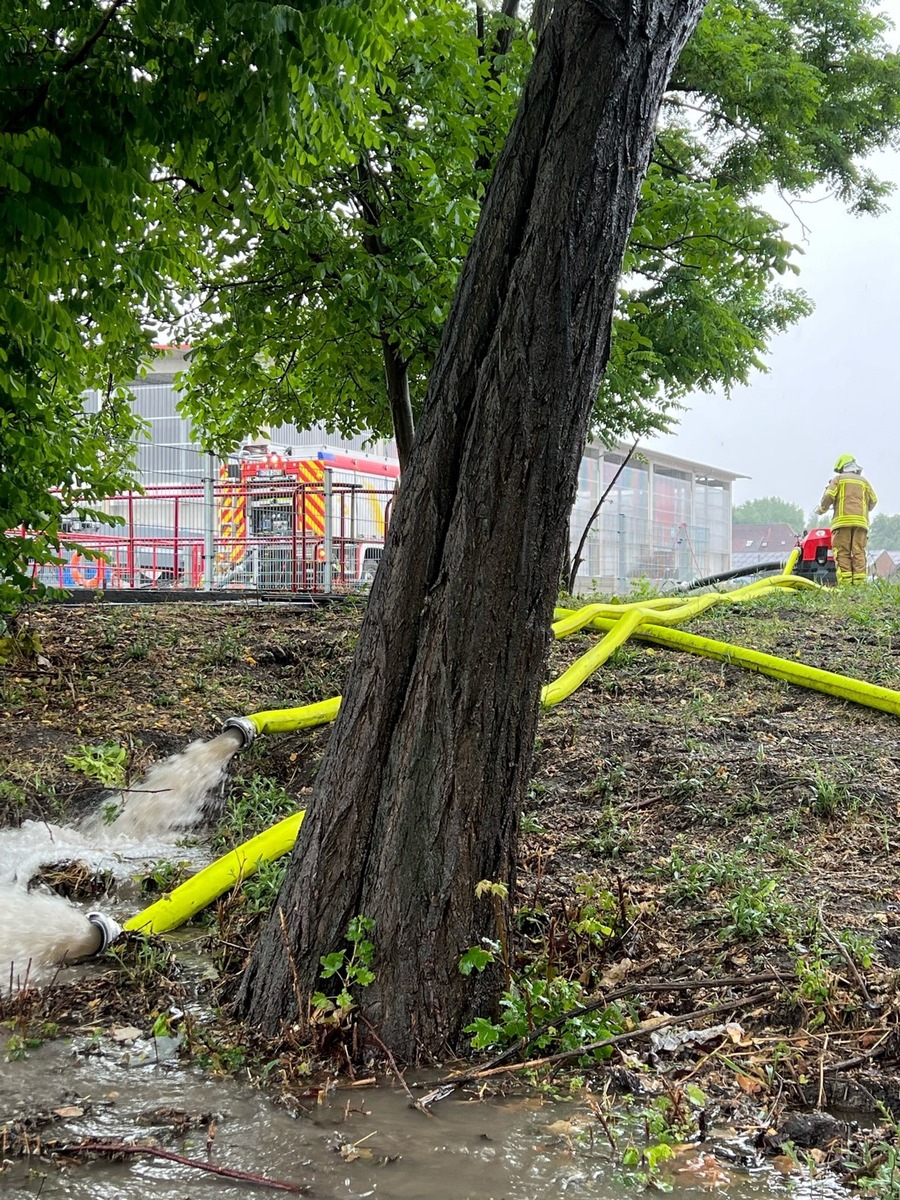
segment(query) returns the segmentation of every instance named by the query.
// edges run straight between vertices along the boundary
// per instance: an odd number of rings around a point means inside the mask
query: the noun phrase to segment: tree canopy
[[[887,549],[893,551],[900,551],[900,514],[877,514],[872,519],[870,525],[868,543],[870,547],[875,550]]]
[[[454,286],[529,64],[535,33],[513,18],[516,0],[493,13],[467,0],[334,0],[111,0],[9,0],[0,13],[0,458],[0,525],[30,532],[0,542],[0,577],[26,587],[25,562],[51,558],[62,518],[71,509],[83,516],[128,480],[135,421],[121,384],[137,376],[154,330],[187,327],[197,346],[187,405],[214,444],[228,446],[270,420],[321,421],[344,432],[390,433],[401,417],[406,451]],[[593,431],[607,438],[663,427],[690,390],[745,383],[772,337],[809,309],[808,299],[783,281],[796,269],[796,252],[762,198],[777,189],[789,197],[828,187],[855,211],[878,212],[886,190],[864,165],[865,156],[895,138],[900,117],[900,67],[884,41],[888,23],[861,0],[771,0],[743,5],[711,0],[668,89],[619,291],[609,367],[593,413]],[[99,412],[84,411],[83,389],[100,391]]]
[[[795,533],[801,532],[807,525],[803,507],[775,496],[768,496],[749,500],[735,506],[732,511],[732,520],[734,524],[788,524]]]
[[[391,53],[389,33],[401,9],[391,0],[325,3],[264,0],[83,0],[8,0],[0,15],[0,463],[0,529],[27,528],[28,534],[0,539],[0,587],[26,587],[25,562],[51,558],[64,514],[71,509],[90,517],[95,502],[121,488],[130,477],[131,443],[137,425],[121,384],[135,378],[150,347],[149,320],[175,320],[174,295],[190,288],[202,249],[196,230],[226,222],[243,226],[246,181],[277,206],[285,140],[292,141],[291,162],[304,153],[348,154],[369,115],[357,102],[356,89]],[[86,388],[103,394],[99,412],[88,415],[81,398]]]
[[[522,25],[498,50],[498,36],[513,29],[509,17],[480,31],[472,5],[442,0],[419,11],[396,41],[385,76],[396,82],[395,92],[375,77],[375,96],[388,101],[357,147],[357,170],[324,168],[308,186],[293,187],[284,202],[291,219],[247,239],[239,259],[195,282],[203,301],[186,326],[198,349],[188,388],[187,408],[220,446],[232,444],[261,423],[321,420],[345,433],[391,433],[390,360],[407,373],[413,409],[418,410],[463,253],[471,238],[488,174],[532,49],[533,34]],[[669,86],[620,288],[609,367],[594,410],[593,431],[609,439],[667,426],[690,391],[747,383],[773,336],[810,311],[809,298],[784,282],[796,272],[799,251],[767,208],[774,188],[790,198],[829,188],[857,212],[879,212],[887,191],[861,161],[895,136],[900,120],[900,63],[884,41],[889,22],[871,12],[865,0],[781,0],[745,5],[712,0]]]

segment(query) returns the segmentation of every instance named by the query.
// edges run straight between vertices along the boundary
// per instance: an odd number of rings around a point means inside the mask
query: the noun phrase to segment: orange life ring
[[[82,561],[80,554],[74,552],[68,564],[71,576],[75,583],[84,588],[95,588],[100,586],[104,577],[104,564],[100,561],[96,561],[96,574],[92,577],[86,577],[79,567]]]

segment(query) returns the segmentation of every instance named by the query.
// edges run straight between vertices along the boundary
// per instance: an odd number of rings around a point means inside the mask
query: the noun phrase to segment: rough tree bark
[[[240,998],[249,1020],[271,1034],[305,1019],[309,994],[321,987],[319,957],[342,947],[349,920],[359,914],[375,918],[376,982],[356,996],[382,1041],[407,1062],[438,1055],[460,1044],[462,1028],[475,1012],[493,1012],[501,985],[500,970],[463,978],[456,965],[465,948],[497,933],[491,901],[474,897],[479,879],[513,883],[521,799],[529,776],[548,633],[589,416],[608,349],[616,285],[668,75],[702,10],[703,0],[559,0],[538,50],[515,124],[498,164],[451,312],[339,714],[285,884],[246,971]]]

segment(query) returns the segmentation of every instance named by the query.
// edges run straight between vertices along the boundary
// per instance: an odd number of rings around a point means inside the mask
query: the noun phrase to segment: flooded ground
[[[277,868],[224,898],[177,935],[179,969],[168,967],[169,943],[150,944],[137,972],[138,942],[62,975],[96,987],[34,1008],[21,1028],[7,1006],[17,1044],[0,1067],[0,1125],[62,1109],[35,1132],[58,1143],[151,1136],[174,1154],[209,1162],[303,1184],[321,1196],[540,1197],[562,1194],[610,1199],[644,1192],[646,1161],[626,1167],[629,1135],[640,1152],[660,1142],[651,1126],[667,1096],[695,1083],[705,1094],[711,1142],[690,1145],[657,1171],[680,1194],[845,1196],[829,1171],[812,1178],[771,1145],[765,1160],[748,1147],[760,1130],[813,1107],[864,1113],[881,1128],[864,1146],[849,1129],[796,1152],[851,1176],[861,1160],[889,1165],[898,1134],[878,1105],[899,1115],[900,882],[896,820],[900,781],[895,718],[775,683],[730,666],[629,645],[565,705],[544,716],[520,842],[517,971],[557,974],[572,994],[616,1003],[635,1035],[585,1077],[597,1096],[614,1080],[602,1109],[617,1150],[582,1092],[571,1102],[539,1100],[508,1078],[492,1093],[444,1100],[426,1119],[394,1083],[321,1093],[318,1080],[293,1115],[246,1082],[267,1060],[230,1053],[246,1034],[226,1029],[212,1069],[173,1059],[171,1043],[149,1041],[156,1020],[196,1004],[217,1037],[215,988],[237,978],[278,887]],[[184,828],[208,809],[205,801],[168,834],[95,818],[102,788],[77,762],[109,744],[126,756],[131,780],[198,738],[211,740],[226,715],[316,701],[339,694],[359,615],[340,609],[317,613],[49,610],[33,614],[44,653],[0,669],[0,855],[7,884],[21,888],[38,868],[41,884],[73,897],[80,920],[96,905],[122,923],[203,863],[304,806],[328,730],[262,739],[229,764],[230,794],[216,821],[184,839]],[[842,595],[788,599],[704,618],[696,630],[900,689],[900,621],[895,597],[870,590],[851,612]],[[49,1196],[246,1195],[248,1186],[155,1158],[70,1163],[62,1174],[48,1160],[25,1163],[10,1153],[0,1193]],[[90,893],[74,894],[42,868],[47,844],[86,863]],[[661,1019],[672,1028],[670,1044],[656,1043],[641,1031]],[[554,675],[585,644],[553,647]],[[852,714],[853,742],[836,744],[835,724]],[[558,1093],[569,1085],[561,1074],[541,1081]],[[266,1079],[272,1097],[283,1094],[277,1071]]]
[[[340,1200],[373,1197],[395,1200],[531,1200],[560,1196],[598,1200],[617,1200],[643,1191],[626,1178],[599,1122],[581,1097],[562,1104],[531,1095],[483,1099],[464,1093],[440,1102],[429,1117],[414,1109],[399,1085],[339,1087],[295,1115],[270,1103],[262,1093],[232,1080],[213,1080],[171,1061],[172,1045],[139,1038],[122,1044],[109,1039],[46,1044],[23,1059],[5,1064],[0,1083],[0,1124],[17,1114],[62,1113],[41,1135],[71,1145],[94,1137],[110,1143],[152,1138],[172,1152],[209,1164],[308,1189],[311,1196]],[[244,1200],[251,1194],[275,1194],[181,1164],[141,1155],[120,1162],[92,1161],[61,1168],[18,1160],[0,1176],[0,1194],[90,1200],[139,1196],[154,1200],[182,1200],[186,1197]],[[676,1195],[727,1194],[737,1200],[771,1196],[821,1197],[843,1193],[835,1183],[802,1175],[787,1179],[759,1158],[734,1135],[717,1147],[685,1146],[660,1176]]]
[[[180,845],[207,815],[220,806],[227,767],[241,744],[241,735],[231,730],[208,740],[196,740],[183,751],[154,764],[143,778],[126,788],[108,792],[76,822],[66,825],[30,820],[16,828],[0,829],[0,989],[8,982],[9,989],[50,980],[58,967],[101,951],[121,930],[104,915],[75,905],[50,890],[40,879],[41,869],[77,864],[80,873],[98,880],[104,893],[125,884],[118,908],[127,900],[127,881],[152,862],[177,857],[196,868],[209,858],[206,848]]]

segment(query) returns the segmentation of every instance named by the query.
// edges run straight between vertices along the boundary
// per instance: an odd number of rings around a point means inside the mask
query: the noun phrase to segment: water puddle
[[[640,1192],[623,1180],[603,1131],[585,1105],[524,1096],[482,1100],[461,1095],[439,1103],[430,1118],[413,1109],[400,1086],[339,1088],[298,1116],[268,1102],[261,1092],[232,1080],[211,1079],[166,1058],[173,1048],[140,1038],[123,1047],[105,1039],[93,1044],[50,1043],[30,1053],[27,1060],[5,1064],[0,1085],[0,1124],[21,1113],[62,1109],[64,1116],[42,1134],[70,1144],[91,1137],[117,1142],[153,1137],[169,1150],[217,1166],[308,1187],[312,1196],[342,1200],[379,1196],[387,1200],[529,1200],[560,1196],[588,1200],[616,1200]],[[134,1196],[170,1200],[207,1196],[220,1200],[278,1194],[169,1161],[135,1156],[121,1162],[96,1160],[59,1169],[44,1163],[15,1161],[0,1178],[0,1194],[88,1200]],[[711,1150],[693,1146],[678,1157],[670,1177],[674,1196],[728,1195],[740,1200],[767,1196],[826,1197],[843,1193],[828,1180],[784,1179],[762,1162],[739,1168],[716,1160]],[[196,1129],[173,1136],[174,1113],[203,1114]]]

